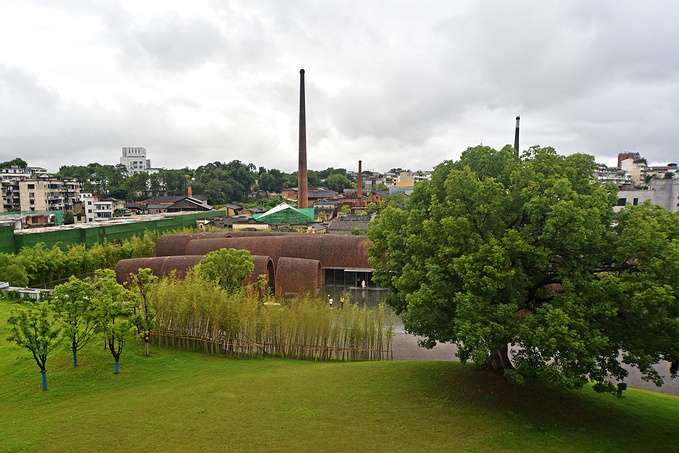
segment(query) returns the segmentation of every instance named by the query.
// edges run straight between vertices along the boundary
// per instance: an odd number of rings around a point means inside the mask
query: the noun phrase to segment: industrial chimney
[[[298,199],[297,208],[300,209],[308,208],[308,191],[307,168],[306,132],[305,109],[304,73],[305,73],[304,69],[300,69],[300,105],[299,128],[299,150],[298,173]]]
[[[516,116],[516,123],[515,136],[514,147],[515,153],[517,160],[519,157],[519,132],[520,116]]]
[[[357,192],[358,203],[357,205],[358,207],[362,207],[362,162],[360,159],[358,162],[358,180],[357,187],[358,185]]]

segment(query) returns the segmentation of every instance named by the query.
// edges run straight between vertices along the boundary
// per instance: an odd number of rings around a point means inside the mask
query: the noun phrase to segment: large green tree
[[[325,184],[329,189],[339,193],[343,192],[344,189],[346,189],[355,187],[355,184],[351,182],[347,176],[340,174],[335,173],[331,175],[325,180]]]
[[[230,292],[234,292],[242,288],[244,282],[252,273],[254,269],[254,262],[248,250],[224,249],[208,253],[205,258],[195,267],[199,276],[207,280],[215,282],[222,287]]]
[[[251,164],[244,164],[237,160],[226,163],[218,162],[211,163],[198,167],[195,172],[195,177],[197,181],[196,188],[200,188],[208,198],[209,203],[215,205],[220,205],[232,202],[243,202],[250,196],[251,190],[254,186],[257,175],[255,166]]]
[[[671,361],[674,374],[679,356],[679,284],[674,277],[679,267],[679,217],[649,205],[626,208],[615,220],[616,188],[602,185],[593,178],[594,160],[586,155],[559,156],[552,148],[532,147],[517,160],[510,146],[498,151],[482,146],[466,150],[457,162],[447,161],[437,167],[430,181],[419,183],[403,208],[389,207],[370,225],[368,233],[373,242],[370,254],[376,281],[390,289],[389,303],[401,314],[407,331],[424,336],[423,346],[431,347],[438,342],[456,342],[460,359],[503,372],[513,381],[547,380],[572,389],[582,386],[588,379],[596,382],[599,390],[623,389],[627,372],[621,362],[639,368],[644,377],[657,383],[662,381],[653,366],[662,360]]]
[[[26,168],[28,164],[27,163],[27,162],[22,159],[17,157],[11,160],[2,162],[0,164],[0,168],[11,168],[12,166],[16,166],[19,168]]]

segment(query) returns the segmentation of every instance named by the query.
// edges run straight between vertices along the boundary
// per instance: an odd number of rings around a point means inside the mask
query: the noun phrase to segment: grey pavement
[[[455,354],[457,349],[455,345],[449,344],[437,344],[433,349],[428,349],[418,346],[418,337],[408,334],[399,332],[394,334],[392,346],[394,360],[433,361],[457,361]],[[679,395],[679,378],[671,379],[669,375],[669,363],[663,362],[657,368],[664,379],[665,383],[662,387],[657,387],[652,383],[644,381],[636,369],[628,369],[630,375],[625,381],[631,387],[658,392]]]

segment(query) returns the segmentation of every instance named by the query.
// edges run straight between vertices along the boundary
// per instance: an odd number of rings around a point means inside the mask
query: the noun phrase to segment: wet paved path
[[[457,360],[455,355],[456,347],[450,344],[439,344],[430,350],[418,346],[416,336],[403,333],[395,333],[393,343],[393,360],[439,361],[446,361]],[[630,375],[626,380],[629,386],[642,389],[671,394],[679,395],[679,377],[671,380],[668,370],[670,365],[665,362],[659,370],[664,378],[665,384],[659,388],[653,384],[645,381],[640,378],[640,373],[634,369],[630,369]]]

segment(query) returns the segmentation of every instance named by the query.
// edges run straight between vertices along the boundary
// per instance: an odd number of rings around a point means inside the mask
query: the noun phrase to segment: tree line
[[[192,186],[192,193],[206,195],[210,205],[222,205],[234,202],[241,203],[247,201],[253,192],[265,191],[278,193],[287,188],[298,187],[297,172],[286,173],[276,169],[257,168],[252,164],[245,164],[237,159],[227,163],[217,161],[200,166],[195,169],[161,169],[155,173],[137,173],[129,176],[124,165],[103,165],[95,162],[84,166],[70,165],[61,166],[56,176],[75,180],[83,184],[83,191],[92,193],[101,198],[110,197],[123,200],[138,201],[154,196],[180,196],[186,194],[188,185]],[[356,187],[356,181],[348,176],[345,168],[330,168],[320,171],[308,170],[308,183],[310,187],[326,187],[337,192]]]

